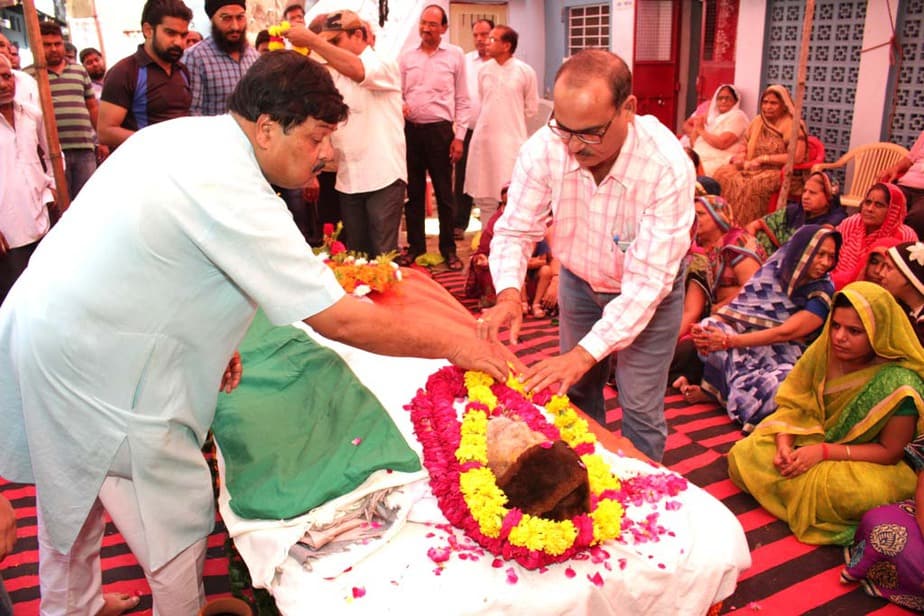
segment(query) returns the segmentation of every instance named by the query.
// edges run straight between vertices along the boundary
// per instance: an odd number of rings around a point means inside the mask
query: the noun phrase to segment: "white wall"
[[[766,2],[762,0],[741,0],[739,7],[739,16],[737,32],[735,76],[735,84],[742,96],[741,107],[749,117],[754,117],[758,112],[759,97],[762,90],[761,77],[766,8]]]
[[[634,63],[635,6],[635,0],[611,0],[611,50],[622,58],[630,68]]]
[[[851,130],[850,148],[869,143],[881,141],[883,110],[885,109],[890,68],[890,46],[886,45],[875,49],[871,49],[891,40],[894,23],[890,20],[888,4],[884,2],[872,1],[867,4],[867,11],[862,49],[867,50],[861,54],[860,68],[856,88],[857,93]]]
[[[530,65],[535,71],[538,78],[539,92],[542,96],[542,77],[545,72],[545,58],[546,38],[543,5],[542,0],[510,0],[508,4],[508,19],[510,27],[516,30],[519,35],[518,47],[515,56]]]

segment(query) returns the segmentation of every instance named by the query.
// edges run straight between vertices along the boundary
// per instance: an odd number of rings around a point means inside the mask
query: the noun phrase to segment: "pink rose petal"
[[[565,570],[565,576],[570,579],[575,577],[577,575],[576,574],[575,570],[571,567],[567,567]]]
[[[358,599],[366,595],[366,591],[364,587],[352,587],[352,595],[354,599]]]
[[[604,585],[604,581],[600,573],[596,572],[593,576],[589,575],[587,576],[588,580],[592,582],[595,586],[601,587]]]
[[[503,559],[499,558],[495,558],[492,562],[492,567],[495,568],[500,568],[502,567],[504,563]]]
[[[512,585],[518,583],[518,577],[515,570],[511,567],[506,570],[506,577],[507,583]]]
[[[435,563],[441,563],[445,562],[450,559],[451,552],[451,548],[442,548],[430,547],[427,552],[428,557]]]
[[[362,440],[363,439],[359,437],[355,437],[351,442],[352,445],[357,446],[361,444]]]

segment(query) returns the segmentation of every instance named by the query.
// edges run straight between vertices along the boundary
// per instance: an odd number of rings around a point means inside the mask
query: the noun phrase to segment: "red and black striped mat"
[[[687,405],[679,395],[668,392],[666,404],[669,432],[664,463],[723,502],[738,518],[744,528],[752,554],[753,566],[741,576],[736,593],[724,603],[722,613],[752,613],[766,616],[806,614],[818,616],[873,614],[880,616],[907,614],[905,610],[864,594],[858,587],[839,584],[839,572],[843,565],[842,549],[831,546],[810,546],[796,541],[786,525],[765,512],[753,498],[737,489],[728,479],[725,453],[741,435],[734,423],[714,404]],[[17,512],[19,539],[14,553],[3,562],[0,571],[12,600],[15,616],[30,616],[38,613],[39,601],[35,503],[33,487],[4,483],[0,479],[0,492],[10,500]],[[151,602],[148,588],[140,568],[115,528],[108,524],[103,549],[103,581],[106,592],[122,591],[142,594],[142,602],[134,613],[150,613]],[[549,318],[537,319],[527,316],[522,329],[517,353],[527,364],[557,351],[558,339],[557,321]],[[225,547],[227,534],[219,518],[215,530],[209,538],[205,574],[206,591],[211,598],[229,594],[229,562]],[[464,279],[460,272],[436,273],[435,278],[474,313],[478,303],[461,297]],[[617,392],[607,389],[607,428],[618,430],[622,421]]]

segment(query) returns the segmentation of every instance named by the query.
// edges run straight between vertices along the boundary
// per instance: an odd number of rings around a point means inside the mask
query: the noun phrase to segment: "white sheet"
[[[386,484],[403,484],[396,497],[407,520],[394,524],[386,542],[361,546],[334,562],[308,572],[286,554],[289,547],[296,542],[312,519],[328,515],[332,503],[290,521],[241,520],[230,509],[223,481],[218,505],[230,534],[250,570],[255,586],[269,588],[281,612],[289,616],[327,614],[637,614],[700,615],[733,592],[739,574],[750,566],[750,556],[743,530],[731,512],[707,493],[692,484],[676,498],[627,510],[627,516],[640,522],[657,510],[659,523],[670,531],[655,542],[636,544],[627,533],[621,541],[608,542],[590,556],[531,572],[511,561],[498,562],[456,529],[449,527],[427,485],[417,474],[379,473],[345,499]],[[311,337],[339,353],[390,413],[414,450],[421,451],[414,436],[408,411],[403,408],[434,371],[447,364],[443,361],[408,358],[386,358],[332,342],[303,326]],[[631,458],[604,452],[617,476],[670,472]],[[450,536],[457,547],[447,561],[438,566],[427,554],[450,546]],[[344,565],[351,565],[350,571],[334,575]],[[668,511],[665,503],[675,501]]]

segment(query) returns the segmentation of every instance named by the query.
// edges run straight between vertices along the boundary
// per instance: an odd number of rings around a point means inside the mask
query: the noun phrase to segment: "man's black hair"
[[[286,131],[301,124],[309,117],[332,124],[336,124],[346,119],[348,108],[339,92],[334,85],[328,70],[318,63],[292,50],[282,50],[273,53],[263,54],[240,80],[229,98],[229,110],[254,123],[262,114],[267,114]]]

